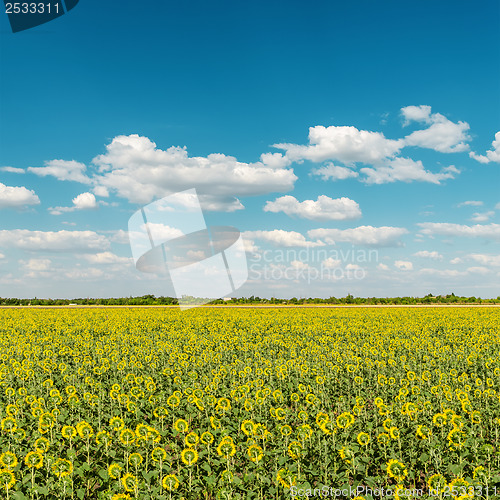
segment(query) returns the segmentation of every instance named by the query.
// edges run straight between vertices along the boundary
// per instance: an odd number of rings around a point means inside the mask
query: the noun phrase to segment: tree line
[[[402,297],[355,297],[349,293],[346,297],[312,298],[263,298],[256,296],[211,300],[209,304],[220,305],[306,305],[310,304],[325,305],[414,305],[437,304],[500,304],[500,295],[496,298],[483,299],[479,297],[458,296],[453,293],[446,295],[434,295],[430,294],[423,297],[406,296]],[[61,306],[84,305],[112,306],[141,305],[178,305],[178,299],[173,297],[167,297],[151,295],[145,295],[138,297],[104,298],[77,298],[71,299],[33,298],[0,298],[0,305],[7,306]],[[201,303],[199,298],[183,296],[183,303]]]

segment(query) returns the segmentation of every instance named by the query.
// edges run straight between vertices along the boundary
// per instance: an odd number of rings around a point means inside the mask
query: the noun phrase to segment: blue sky
[[[196,187],[207,224],[237,226],[246,244],[250,275],[236,295],[284,296],[382,296],[451,293],[489,297],[500,296],[500,133],[500,48],[500,15],[498,2],[486,0],[478,7],[466,1],[416,2],[251,2],[122,2],[118,5],[83,0],[69,13],[45,25],[12,35],[6,15],[0,16],[0,149],[0,296],[45,297],[109,296],[176,293],[168,279],[143,273],[135,268],[127,233],[129,217],[144,205],[178,191]]]

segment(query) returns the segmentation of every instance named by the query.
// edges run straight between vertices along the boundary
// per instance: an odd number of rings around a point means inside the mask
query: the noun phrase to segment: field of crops
[[[11,499],[37,498],[122,499],[281,499],[316,494],[341,497],[343,487],[359,488],[357,498],[373,498],[365,487],[386,488],[385,498],[429,498],[429,488],[440,498],[500,498],[500,312],[495,308],[251,309],[194,309],[128,308],[26,309],[0,309],[0,497]],[[412,489],[424,489],[424,496],[418,496]]]

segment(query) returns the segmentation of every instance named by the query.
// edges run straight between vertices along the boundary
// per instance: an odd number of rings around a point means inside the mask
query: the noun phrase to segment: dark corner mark
[[[12,31],[14,33],[26,30],[48,22],[61,16],[72,9],[78,4],[79,0],[56,0],[34,1],[27,0],[19,1],[14,1],[4,0],[5,12],[8,16]]]

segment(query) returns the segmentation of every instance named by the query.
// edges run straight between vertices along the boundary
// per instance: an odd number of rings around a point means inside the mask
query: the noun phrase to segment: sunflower
[[[298,460],[303,454],[303,450],[302,446],[300,442],[294,440],[293,442],[292,440],[288,446],[288,453],[291,458],[295,460]]]
[[[5,469],[10,470],[14,469],[17,465],[18,464],[18,460],[16,456],[13,452],[7,451],[0,455],[0,467],[4,468]]]
[[[292,428],[288,425],[283,425],[280,427],[280,431],[281,435],[285,436],[289,436],[292,432]]]
[[[417,437],[421,439],[429,439],[432,433],[432,431],[427,426],[423,425],[418,425],[416,433]]]
[[[126,473],[121,479],[121,481],[122,485],[126,492],[136,492],[138,487],[139,482],[137,477],[130,473]]]
[[[242,422],[240,427],[244,434],[248,437],[254,435],[255,425],[253,421],[247,419]]]
[[[117,479],[121,476],[122,466],[116,463],[111,463],[107,470],[109,477],[113,479]]]
[[[71,439],[75,437],[77,433],[75,427],[68,425],[65,426],[64,425],[61,431],[61,435],[66,439]]]
[[[350,464],[354,458],[354,452],[350,449],[345,446],[339,450],[339,454],[342,460],[343,460],[348,464]]]
[[[353,424],[355,419],[353,415],[352,414],[348,412],[344,412],[337,417],[336,422],[337,426],[342,429],[346,429],[351,425]]]
[[[213,434],[207,431],[206,431],[204,432],[203,432],[200,438],[200,440],[203,444],[208,445],[212,444],[214,440],[214,438]]]
[[[185,448],[181,453],[181,459],[183,463],[189,466],[194,465],[198,459],[198,454],[196,450],[192,448]]]
[[[185,444],[189,447],[193,447],[199,442],[199,438],[198,434],[193,431],[192,431],[186,435],[185,438]]]
[[[178,478],[173,474],[168,474],[170,475],[167,475],[163,478],[162,483],[163,488],[169,491],[171,491],[176,490],[179,486],[180,483]]]
[[[41,452],[37,451],[30,451],[32,452],[28,452],[24,460],[25,464],[29,467],[32,468],[36,468],[38,469],[42,467],[43,463],[43,455]]]
[[[296,433],[298,438],[302,441],[303,441],[310,438],[313,432],[311,426],[307,424],[300,425],[297,429]]]
[[[132,445],[135,440],[136,437],[134,431],[128,428],[124,428],[120,433],[119,437],[120,441],[123,445],[128,446]]]
[[[210,421],[211,427],[215,430],[216,430],[220,429],[221,425],[220,419],[216,418],[217,417],[210,416]]]
[[[449,490],[452,496],[455,500],[466,500],[464,499],[474,498],[475,491],[473,486],[469,485],[471,484],[463,478],[457,477],[449,483]]]
[[[377,437],[377,442],[382,445],[385,446],[390,443],[390,435],[387,433],[379,433]]]
[[[257,463],[263,458],[263,449],[259,446],[255,444],[253,444],[247,449],[247,454],[249,458],[252,462]]]
[[[15,484],[16,481],[15,476],[13,472],[8,470],[0,470],[0,488],[7,490],[11,489]]]
[[[217,447],[217,452],[219,456],[223,457],[228,458],[236,453],[236,449],[234,444],[233,441],[225,438],[223,438],[220,443]]]
[[[47,452],[50,446],[50,442],[47,438],[41,437],[40,437],[34,443],[36,451],[43,453]]]
[[[109,424],[112,429],[112,430],[117,431],[117,432],[123,430],[125,426],[123,419],[119,417],[115,416],[110,419]]]
[[[154,462],[164,462],[166,459],[167,455],[165,449],[160,447],[156,447],[152,450],[151,455],[151,457]]]
[[[432,494],[438,495],[442,493],[446,485],[446,481],[443,475],[441,474],[433,474],[427,481],[427,486],[428,484],[430,490],[434,490]]]
[[[408,474],[407,470],[404,464],[395,459],[391,459],[387,464],[387,473],[390,477],[395,479],[401,483]]]
[[[111,500],[131,500],[131,496],[125,493],[116,493],[118,494],[114,494],[111,498]]]
[[[12,433],[16,431],[17,427],[17,422],[15,418],[11,416],[10,416],[3,418],[1,422],[1,429],[5,431],[5,432]]]
[[[360,432],[357,436],[357,440],[359,444],[363,446],[367,446],[368,445],[370,441],[370,435],[364,432]]]
[[[400,435],[400,430],[396,427],[394,426],[389,429],[389,434],[392,439],[399,439]]]
[[[460,449],[463,447],[464,443],[463,439],[465,435],[459,428],[454,428],[448,433],[447,437],[449,446],[452,449]]]
[[[282,485],[285,488],[292,488],[290,487],[296,484],[296,477],[287,469],[281,468],[277,473],[276,479],[278,483]]]
[[[476,481],[481,482],[486,479],[486,470],[484,466],[478,466],[474,468],[473,473],[473,479]]]
[[[441,427],[446,423],[447,419],[447,418],[446,414],[442,413],[438,413],[434,415],[432,420],[433,424],[437,426],[437,427]]]
[[[52,466],[51,469],[53,473],[58,477],[61,478],[68,476],[73,472],[73,465],[71,461],[62,458],[58,458]]]
[[[136,452],[135,452],[130,455],[128,460],[130,465],[134,466],[136,468],[143,462],[143,458],[142,455]]]

